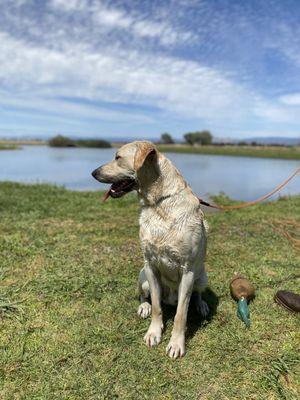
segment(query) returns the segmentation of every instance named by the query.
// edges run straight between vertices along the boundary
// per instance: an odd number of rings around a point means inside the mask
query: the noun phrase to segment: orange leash
[[[290,181],[300,172],[300,167],[299,167],[283,182],[272,190],[272,191],[265,195],[253,201],[248,202],[240,204],[228,206],[224,206],[211,204],[203,200],[199,197],[198,197],[200,204],[209,207],[225,211],[236,209],[239,209],[247,207],[252,206],[262,201],[267,199],[284,187]]]

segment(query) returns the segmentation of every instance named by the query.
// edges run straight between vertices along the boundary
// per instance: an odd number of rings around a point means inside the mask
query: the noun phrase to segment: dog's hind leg
[[[200,314],[205,318],[208,316],[209,312],[209,308],[207,304],[202,298],[202,293],[205,289],[207,285],[207,275],[205,271],[206,270],[203,270],[199,278],[194,280],[193,294],[192,298],[195,304],[197,310],[199,314]]]
[[[145,273],[144,268],[142,268],[139,275],[138,286],[138,291],[140,303],[137,313],[140,317],[145,319],[151,315],[151,304],[149,303],[150,297],[150,291],[149,284],[146,277]]]

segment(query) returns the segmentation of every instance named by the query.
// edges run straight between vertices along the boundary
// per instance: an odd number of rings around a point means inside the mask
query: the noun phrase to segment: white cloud
[[[103,26],[110,28],[114,28],[125,29],[130,28],[134,21],[131,17],[127,16],[124,11],[116,9],[111,8],[109,9],[98,4],[90,9],[92,13],[92,17],[94,22]]]
[[[109,30],[118,29],[123,30],[137,38],[145,38],[159,40],[160,44],[166,46],[184,43],[195,40],[196,35],[189,31],[185,31],[179,27],[175,26],[165,19],[159,21],[150,19],[148,15],[143,15],[136,11],[134,14],[126,12],[120,8],[109,6],[102,2],[94,0],[90,2],[83,0],[51,0],[50,7],[56,10],[72,13],[76,13],[81,12],[89,18],[91,24],[95,24],[98,29]]]
[[[272,19],[271,23],[272,31],[273,35],[268,35],[265,41],[265,46],[274,50],[275,49],[283,55],[285,62],[291,62],[295,67],[300,68],[300,44],[299,40],[300,32],[299,21],[297,16],[292,14],[288,22],[280,20],[280,21]]]
[[[118,102],[130,105],[148,106],[159,110],[157,114],[162,118],[192,120],[200,126],[215,127],[221,133],[230,127],[240,132],[242,126],[251,129],[247,123],[267,131],[278,124],[287,124],[287,131],[300,123],[300,99],[299,88],[295,87],[295,92],[278,98],[260,94],[260,86],[255,80],[260,81],[264,67],[262,59],[266,51],[283,54],[297,65],[297,38],[292,38],[293,30],[276,23],[276,19],[269,14],[262,16],[252,12],[243,15],[243,7],[227,8],[223,12],[217,11],[207,2],[175,0],[166,7],[164,2],[153,8],[132,6],[129,2],[106,2],[98,0],[52,0],[44,3],[46,12],[38,13],[32,5],[34,1],[21,1],[9,1],[10,7],[3,7],[4,22],[0,29],[0,83],[7,93],[14,93],[14,97],[3,94],[0,104],[15,107],[36,109],[44,113],[49,112],[69,117],[96,118],[114,121],[135,121],[134,112],[114,112],[93,106],[93,102]],[[138,109],[136,121],[151,123],[145,114]],[[65,97],[91,100],[80,105],[73,101],[60,100]],[[194,15],[186,19],[180,7],[189,12],[192,3]],[[212,54],[216,55],[213,62],[209,59]],[[254,75],[249,79],[249,69]],[[276,93],[281,92],[276,84]]]
[[[25,91],[31,91],[41,94],[49,91],[58,96],[76,96],[88,99],[100,99],[108,101],[118,101],[155,106],[187,116],[217,119],[229,114],[231,119],[238,118],[240,111],[235,104],[245,104],[251,98],[244,89],[218,72],[212,69],[191,61],[185,61],[165,56],[154,57],[136,52],[116,52],[104,48],[100,51],[92,53],[79,45],[72,44],[68,50],[60,51],[34,46],[0,33],[0,79],[7,85]]]
[[[87,7],[88,3],[86,0],[51,0],[49,6],[55,9],[57,9],[67,11],[78,11],[83,10]]]
[[[141,37],[155,38],[159,38],[162,44],[167,46],[182,42],[183,43],[189,41],[194,41],[195,35],[190,32],[188,32],[177,30],[167,23],[150,21],[146,20],[141,20],[136,22],[132,25],[132,29],[135,34]]]
[[[291,109],[288,104],[282,104],[287,98],[281,98],[277,101],[270,102],[247,90],[230,78],[213,69],[191,61],[187,61],[165,56],[157,56],[153,58],[151,54],[136,52],[120,51],[104,48],[95,53],[79,44],[65,44],[63,51],[34,46],[1,33],[0,38],[0,79],[7,86],[15,89],[18,94],[13,99],[3,95],[0,104],[35,109],[46,112],[85,118],[86,117],[110,120],[121,120],[151,122],[144,114],[134,118],[130,113],[114,112],[96,107],[91,104],[75,104],[59,98],[70,97],[110,102],[118,102],[158,107],[166,111],[187,118],[200,118],[209,125],[221,126],[227,118],[232,127],[244,119],[252,117],[264,122],[293,124],[300,123],[300,110]]]
[[[300,106],[300,93],[291,93],[293,94],[288,94],[280,97],[280,102],[287,105],[296,106]]]
[[[148,123],[152,120],[147,116],[140,113],[137,115],[129,112],[110,110],[103,107],[90,104],[85,104],[73,102],[64,99],[49,97],[46,93],[34,94],[25,94],[13,95],[8,92],[0,91],[0,114],[5,112],[6,108],[13,108],[19,112],[38,110],[40,113],[61,116],[65,118],[74,119],[90,118],[101,121],[113,121],[117,120],[120,121]]]
[[[273,126],[275,131],[279,128],[278,126],[279,124],[282,130],[291,130],[291,126],[296,131],[299,136],[300,132],[300,107],[292,107],[287,103],[283,104],[282,98],[277,99],[273,99],[272,101],[263,99],[258,99],[255,104],[253,109],[254,115],[266,124]]]

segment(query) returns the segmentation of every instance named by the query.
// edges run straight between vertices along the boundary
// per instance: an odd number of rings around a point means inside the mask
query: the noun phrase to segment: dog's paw
[[[152,327],[150,324],[150,326],[145,336],[144,335],[144,340],[147,346],[149,347],[153,347],[157,345],[161,342],[161,336],[162,330],[158,327],[159,328]]]
[[[185,340],[184,336],[180,336],[175,338],[171,337],[170,341],[166,349],[166,353],[170,358],[175,359],[179,357],[183,357],[185,354]]]
[[[199,314],[201,314],[203,318],[206,318],[209,314],[210,311],[209,308],[208,304],[203,300],[200,297],[197,301],[196,307]]]
[[[144,302],[139,305],[137,313],[138,315],[139,316],[144,319],[150,316],[151,314],[151,307],[150,303],[146,302]]]

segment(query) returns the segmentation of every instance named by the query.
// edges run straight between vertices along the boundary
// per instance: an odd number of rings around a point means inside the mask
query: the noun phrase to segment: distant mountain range
[[[275,136],[273,137],[258,137],[244,138],[246,139],[241,138],[237,139],[229,138],[214,138],[214,143],[218,143],[218,144],[222,143],[226,144],[233,143],[235,144],[243,142],[247,144],[250,144],[255,143],[261,145],[276,145],[293,146],[300,145],[300,137],[298,138],[286,137],[279,137]]]
[[[275,137],[256,137],[250,138],[245,140],[246,143],[250,143],[255,142],[259,144],[266,145],[274,145],[272,144],[278,145],[282,145],[291,146],[300,145],[300,137],[296,138],[284,137],[279,137],[273,136]]]

